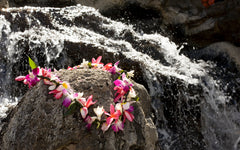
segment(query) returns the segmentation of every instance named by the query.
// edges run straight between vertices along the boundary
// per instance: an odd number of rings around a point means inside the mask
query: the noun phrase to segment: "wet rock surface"
[[[96,149],[107,149],[111,150],[116,149],[145,149],[154,150],[157,139],[157,131],[151,119],[144,114],[149,114],[150,104],[150,98],[146,90],[142,85],[134,84],[137,92],[141,96],[140,101],[134,104],[135,109],[134,112],[135,120],[131,123],[126,121],[124,132],[114,133],[111,129],[104,133],[99,129],[96,129],[96,125],[93,125],[90,131],[85,128],[86,123],[81,118],[79,111],[75,112],[73,115],[63,116],[67,109],[62,106],[62,99],[58,100],[54,99],[53,96],[48,94],[48,87],[41,82],[37,86],[28,91],[23,97],[19,104],[14,108],[6,120],[6,122],[1,132],[1,150],[15,149],[16,150],[29,149],[43,150],[41,149],[52,150],[63,150],[67,149],[76,150],[87,149],[91,150]],[[84,92],[84,96],[88,96],[92,94],[94,100],[98,100],[97,104],[104,106],[104,109],[109,110],[109,106],[113,101],[114,96],[113,87],[113,80],[111,74],[100,70],[77,70],[67,71],[61,70],[58,74],[61,79],[70,83],[70,86],[75,90],[79,92]]]

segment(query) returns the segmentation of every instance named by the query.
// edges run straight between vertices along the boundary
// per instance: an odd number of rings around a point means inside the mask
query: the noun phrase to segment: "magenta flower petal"
[[[118,79],[114,81],[114,84],[117,86],[121,86],[122,85],[122,81]]]
[[[92,63],[96,63],[96,62],[95,58],[92,58]]]
[[[62,92],[65,96],[68,92],[66,89],[63,89]]]
[[[132,122],[134,118],[133,114],[129,113],[131,112],[125,111],[124,114],[127,119],[131,122]]]
[[[104,123],[103,123],[101,128],[103,132],[107,131],[110,126],[110,124],[107,124],[106,122]]]
[[[115,124],[113,126],[112,124],[112,129],[116,132],[120,131],[119,130]]]
[[[87,130],[90,130],[92,124],[87,124],[86,126]]]
[[[110,104],[110,114],[113,114],[115,111],[114,105]]]
[[[63,102],[63,106],[68,107],[69,107],[71,103],[71,99],[67,97],[66,97]]]
[[[92,118],[89,116],[87,116],[85,119],[86,124],[87,123],[86,127],[89,131],[90,129],[93,121]]]
[[[60,99],[62,97],[63,93],[62,92],[58,92],[54,97],[57,99]]]
[[[114,118],[108,117],[106,120],[106,122],[109,126],[111,124],[114,119]]]
[[[26,75],[25,79],[30,80],[31,79],[29,74],[27,75]]]
[[[96,103],[98,101],[93,102],[92,100],[93,96],[92,95],[90,96],[89,97],[85,105],[88,109],[91,105],[92,105]]]
[[[109,69],[109,72],[114,75],[115,73],[116,75],[116,68],[115,67],[111,67],[113,68]]]
[[[115,132],[119,132],[117,131],[122,130],[123,132],[124,128],[124,123],[120,120],[116,121],[112,126],[112,128]]]
[[[113,65],[117,66],[118,65],[120,61],[118,61]]]
[[[38,67],[32,70],[32,71],[35,76],[39,74],[40,69]]]
[[[25,80],[25,76],[19,76],[14,79],[17,81],[21,81]]]
[[[74,93],[73,97],[76,98],[78,97],[78,93]]]
[[[131,107],[126,111],[131,112],[135,111],[134,110],[134,107],[133,106],[129,106]]]
[[[126,92],[128,92],[130,88],[128,87],[130,86],[124,86],[123,90]]]
[[[124,80],[128,79],[126,77],[126,74],[124,72],[122,75],[122,79]]]
[[[99,64],[102,58],[102,56],[99,56],[96,61],[96,63],[98,63]]]
[[[30,81],[30,85],[33,86],[35,86],[40,80],[36,77]]]
[[[123,96],[119,94],[118,96],[114,98],[114,101],[115,103]]]

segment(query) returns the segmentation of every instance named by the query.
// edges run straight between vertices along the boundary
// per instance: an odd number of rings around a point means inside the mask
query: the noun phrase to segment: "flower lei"
[[[49,85],[49,94],[53,94],[56,99],[61,99],[59,98],[64,97],[62,105],[68,108],[65,115],[72,114],[80,105],[80,111],[82,119],[88,124],[86,126],[88,130],[94,122],[97,123],[97,128],[101,127],[102,131],[104,132],[108,130],[110,125],[114,131],[117,132],[124,129],[124,124],[127,118],[131,123],[135,117],[132,113],[134,107],[130,105],[135,102],[134,100],[139,101],[133,88],[133,85],[129,79],[134,76],[134,71],[130,71],[125,74],[123,70],[118,67],[119,61],[117,61],[113,66],[112,63],[108,63],[105,65],[101,62],[102,56],[99,56],[96,60],[92,57],[92,62],[89,62],[84,59],[80,65],[72,67],[68,67],[67,71],[68,70],[79,69],[87,69],[91,68],[96,69],[100,69],[111,73],[112,74],[119,74],[118,79],[114,81],[114,90],[116,91],[114,100],[115,106],[112,104],[110,104],[110,113],[104,110],[103,106],[98,106],[93,109],[95,116],[91,116],[88,112],[88,108],[93,105],[97,102],[97,100],[93,102],[93,97],[92,95],[87,98],[83,98],[83,93],[75,93],[68,83],[60,80],[50,69],[38,67],[33,60],[29,56],[29,64],[33,71],[25,76],[19,76],[14,79],[17,81],[24,81],[22,82],[30,87],[30,88],[36,85],[40,80],[44,80],[44,84]],[[102,119],[104,114],[106,119]]]

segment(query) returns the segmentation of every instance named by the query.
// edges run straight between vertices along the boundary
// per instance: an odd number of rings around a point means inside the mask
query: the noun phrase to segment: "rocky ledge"
[[[48,95],[48,87],[41,82],[25,94],[17,106],[11,112],[5,120],[5,123],[0,136],[0,141],[1,149],[5,150],[9,149],[20,150],[24,149],[28,150],[32,149],[37,150],[80,150],[103,149],[107,150],[128,149],[146,149],[151,150],[155,149],[155,144],[157,140],[157,133],[156,128],[149,116],[150,114],[150,98],[146,90],[142,85],[134,84],[134,87],[140,98],[140,101],[134,104],[134,114],[135,118],[133,122],[126,122],[125,124],[124,131],[115,133],[111,129],[103,133],[100,129],[96,129],[96,125],[93,125],[90,131],[85,128],[86,123],[81,119],[79,111],[72,115],[64,116],[66,109],[62,105],[62,100],[55,100],[52,95]],[[113,88],[113,78],[110,73],[99,70],[93,70],[88,69],[84,70],[74,70],[70,71],[62,70],[58,72],[59,76],[63,81],[67,81],[74,90],[84,92],[84,96],[88,96],[92,94],[95,100],[98,100],[98,105],[103,105],[107,111],[109,108],[109,104],[113,102],[113,97],[114,93]]]

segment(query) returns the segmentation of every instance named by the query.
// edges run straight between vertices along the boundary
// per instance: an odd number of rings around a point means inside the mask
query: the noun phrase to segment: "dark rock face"
[[[88,150],[99,149],[114,150],[121,149],[145,149],[154,150],[157,139],[157,132],[152,120],[145,115],[149,113],[150,103],[150,98],[146,90],[142,85],[135,84],[136,90],[139,94],[141,102],[134,104],[135,109],[134,112],[135,119],[134,123],[126,122],[124,131],[116,134],[111,130],[108,130],[104,135],[100,129],[96,129],[96,125],[92,126],[90,131],[86,130],[84,121],[80,119],[80,113],[77,112],[72,115],[65,117],[63,115],[66,110],[62,105],[62,100],[57,100],[53,98],[53,96],[48,94],[48,87],[41,82],[37,86],[28,91],[16,108],[14,108],[8,119],[8,121],[1,132],[1,150],[13,149],[17,150],[28,149],[33,149],[40,150],[44,149],[49,150],[63,150],[67,149],[72,150],[90,149]],[[103,106],[107,111],[110,105],[113,101],[113,80],[110,73],[99,70],[81,70],[65,71],[63,70],[58,73],[63,81],[67,81],[74,90],[84,92],[84,96],[88,96],[93,93],[94,100],[98,100],[98,104]]]

